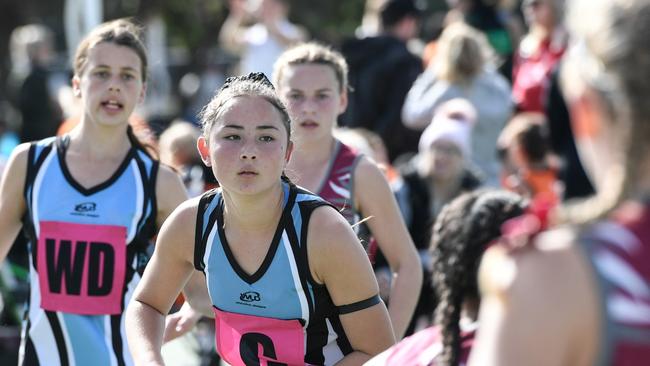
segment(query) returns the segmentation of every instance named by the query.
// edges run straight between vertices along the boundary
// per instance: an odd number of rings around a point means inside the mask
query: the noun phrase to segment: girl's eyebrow
[[[331,91],[335,89],[328,87],[324,87],[326,88],[317,89],[316,92],[320,92]],[[300,89],[291,88],[290,91],[293,92],[302,92],[302,90]]]
[[[255,129],[261,130],[272,129],[279,130],[276,126],[270,125],[260,125],[255,127],[257,128]],[[230,128],[240,130],[244,130],[244,127],[240,125],[234,124],[228,124],[223,126],[225,127],[223,128]]]
[[[255,128],[261,130],[272,129],[279,130],[276,126],[270,125],[260,125]]]
[[[93,69],[108,69],[112,68],[108,65],[106,64],[99,64],[95,66],[94,65]],[[121,71],[136,72],[138,71],[134,68],[129,66],[125,66],[120,68]]]

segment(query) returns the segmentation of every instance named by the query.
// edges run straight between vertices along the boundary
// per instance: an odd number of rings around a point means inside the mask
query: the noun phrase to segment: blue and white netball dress
[[[24,193],[27,207],[24,224],[29,241],[30,295],[25,316],[20,358],[20,365],[59,365],[63,366],[108,365],[133,365],[126,342],[123,313],[141,276],[148,258],[147,249],[156,229],[156,210],[155,187],[158,163],[134,142],[121,164],[108,180],[92,188],[84,188],[72,177],[65,161],[69,137],[46,139],[32,144],[29,151],[27,175]]]
[[[221,192],[216,190],[205,193],[199,203],[194,263],[196,268],[205,274],[215,316],[217,350],[225,361],[232,365],[332,365],[353,351],[339,319],[339,314],[345,313],[345,307],[335,307],[325,286],[316,282],[312,277],[309,267],[306,244],[307,231],[311,214],[315,208],[329,204],[323,199],[284,181],[284,209],[268,252],[259,269],[251,275],[247,274],[235,260],[223,230],[223,200]]]

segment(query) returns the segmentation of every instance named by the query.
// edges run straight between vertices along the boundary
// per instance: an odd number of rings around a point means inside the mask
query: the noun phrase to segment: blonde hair
[[[571,2],[568,14],[568,24],[577,44],[571,51],[570,63],[577,65],[574,69],[583,82],[596,92],[604,103],[609,123],[615,127],[615,134],[611,138],[614,144],[620,148],[617,157],[621,163],[609,171],[596,196],[592,199],[565,207],[557,213],[560,220],[584,223],[603,217],[631,195],[637,187],[642,165],[650,152],[648,142],[650,138],[650,104],[646,101],[650,93],[650,49],[648,45],[650,30],[650,3],[646,0],[575,0]]]
[[[433,67],[435,68],[436,74],[440,79],[453,83],[468,83],[476,76],[480,73],[484,66],[492,56],[493,52],[484,35],[470,26],[460,22],[456,22],[446,27],[441,36],[438,42],[438,49]]]
[[[340,53],[325,45],[314,42],[310,42],[300,44],[289,49],[282,54],[277,60],[274,65],[273,76],[274,85],[279,86],[283,76],[284,68],[290,65],[309,64],[321,64],[331,67],[334,72],[339,85],[339,91],[342,92],[348,88],[348,66],[344,58]]]

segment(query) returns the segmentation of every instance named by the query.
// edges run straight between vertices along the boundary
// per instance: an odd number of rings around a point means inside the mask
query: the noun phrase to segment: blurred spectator
[[[419,328],[430,324],[435,302],[429,274],[431,273],[430,262],[427,249],[431,238],[431,226],[443,206],[462,193],[476,189],[481,185],[481,177],[471,169],[469,159],[471,152],[471,138],[475,115],[472,110],[457,109],[452,105],[441,105],[432,122],[424,131],[419,142],[417,155],[398,167],[404,183],[400,195],[407,198],[399,203],[407,205],[401,207],[408,230],[421,256],[425,273],[422,290],[414,318],[409,328],[408,335]],[[379,257],[377,263],[378,267],[380,263]]]
[[[15,90],[15,102],[22,115],[22,125],[20,133],[21,142],[38,140],[54,135],[57,127],[61,120],[61,111],[56,100],[56,93],[52,89],[50,81],[50,67],[53,61],[53,34],[47,27],[37,24],[30,24],[15,29],[11,35],[11,51],[13,56],[12,75],[12,83]]]
[[[379,34],[381,30],[381,24],[380,15],[382,4],[387,0],[366,0],[365,5],[364,12],[361,23],[355,31],[355,36],[358,38],[362,38],[375,36]]]
[[[495,146],[499,133],[511,115],[512,107],[510,96],[510,87],[506,79],[493,69],[490,60],[490,48],[482,34],[467,25],[460,23],[454,23],[445,29],[438,42],[436,56],[433,62],[418,78],[407,95],[402,111],[402,119],[406,127],[423,130],[431,121],[435,110],[444,103],[455,98],[463,98],[470,102],[476,111],[476,122],[472,134],[472,152],[470,159],[485,175],[487,185],[498,187],[499,166]]]
[[[205,169],[197,148],[197,140],[201,133],[200,129],[196,126],[186,121],[175,120],[168,128],[164,130],[159,139],[160,161],[168,165],[178,172],[183,180],[185,186],[188,191],[190,197],[195,197],[216,186],[216,181],[210,169]]]
[[[18,136],[12,131],[8,127],[4,116],[0,114],[0,177],[2,176],[2,172],[7,161],[10,155],[14,148],[18,145],[19,141]]]
[[[560,159],[559,173],[559,178],[563,184],[563,191],[562,200],[570,200],[574,198],[585,198],[594,194],[595,190],[586,173],[579,158],[571,123],[570,117],[564,97],[560,89],[559,80],[559,65],[557,65],[551,76],[545,111],[548,121],[550,145],[553,151]]]
[[[291,45],[307,39],[307,33],[302,27],[292,23],[288,20],[289,8],[289,0],[229,0],[230,14],[223,24],[219,35],[219,39],[222,47],[240,56],[239,74],[246,74],[253,72],[261,72],[270,77],[272,73],[274,63],[281,53]],[[246,25],[252,22],[252,26]]]
[[[512,73],[514,49],[518,43],[522,33],[523,25],[511,13],[507,7],[503,6],[497,0],[447,0],[450,10],[445,20],[445,24],[449,25],[457,21],[461,21],[469,25],[483,33],[491,46],[496,52],[500,59],[497,64],[499,72],[510,81]]]
[[[402,124],[400,113],[407,93],[413,82],[422,71],[421,59],[408,50],[406,43],[417,35],[419,18],[422,9],[415,0],[386,0],[380,8],[381,33],[375,36],[345,41],[342,46],[342,52],[349,66],[349,80],[352,92],[348,95],[348,108],[339,118],[339,125],[350,127],[362,127],[380,135],[388,151],[389,160],[393,161],[399,155],[406,152],[415,152],[419,133],[406,129]]]
[[[428,16],[426,20],[423,23],[422,29],[423,41],[426,42],[422,51],[421,57],[425,70],[433,61],[437,52],[438,40],[444,30],[445,24],[444,24],[447,12],[441,12],[436,12]]]
[[[502,187],[533,199],[540,198],[551,204],[558,203],[561,191],[557,177],[558,165],[551,153],[548,135],[547,122],[542,113],[526,112],[515,116],[504,129],[499,138],[498,145],[503,166],[502,173]]]
[[[513,98],[519,111],[543,112],[545,103],[544,96],[546,95],[550,76],[552,71],[566,49],[568,37],[562,24],[563,14],[563,0],[524,0],[522,6],[529,31],[522,40],[517,51],[513,73]]]

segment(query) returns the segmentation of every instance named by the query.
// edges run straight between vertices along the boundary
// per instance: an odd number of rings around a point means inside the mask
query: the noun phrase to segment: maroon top
[[[354,149],[336,140],[335,152],[330,160],[328,172],[317,193],[321,197],[337,207],[341,213],[351,225],[354,225],[363,219],[360,213],[355,210],[356,203],[354,201],[354,173],[357,165],[362,155]],[[374,262],[374,258],[377,246],[375,240],[368,235],[367,230],[360,225],[355,225],[355,230],[359,236],[367,252],[371,262]]]
[[[650,364],[650,204],[627,203],[613,213],[610,220],[599,223],[585,231],[581,238],[581,242],[595,272],[599,285],[599,293],[604,317],[602,324],[600,352],[597,365],[629,366]]]
[[[434,326],[418,332],[408,337],[372,359],[364,365],[367,366],[390,366],[394,365],[415,366],[434,366],[438,364],[435,359],[439,356],[442,350],[442,338],[439,326]],[[461,332],[461,345],[459,362],[461,366],[466,365],[475,336],[475,329]]]

